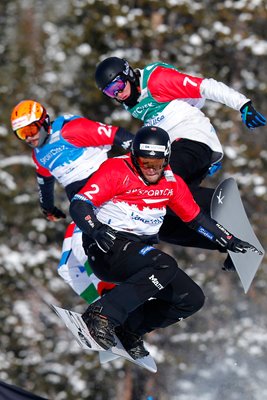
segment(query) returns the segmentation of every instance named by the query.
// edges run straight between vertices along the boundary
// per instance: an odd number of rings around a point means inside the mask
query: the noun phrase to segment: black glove
[[[42,208],[41,209],[43,213],[47,220],[51,221],[55,221],[55,222],[60,220],[61,219],[65,219],[66,217],[65,213],[64,213],[59,209],[56,207],[55,207],[51,210],[46,210]]]
[[[254,246],[247,242],[241,240],[233,236],[232,237],[227,244],[227,249],[236,253],[246,253],[248,250],[256,253],[259,255],[260,255],[264,254]]]
[[[111,249],[114,244],[114,242],[116,238],[116,234],[117,232],[107,225],[103,224],[100,225],[92,230],[91,236],[95,241],[100,250],[106,253]]]
[[[250,129],[253,129],[257,127],[266,125],[266,120],[264,116],[255,110],[253,106],[252,105],[251,101],[249,101],[242,106],[240,110],[243,123]]]

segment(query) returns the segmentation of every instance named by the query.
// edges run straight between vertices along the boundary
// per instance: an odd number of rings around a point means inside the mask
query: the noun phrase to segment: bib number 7
[[[198,85],[198,84],[188,77],[186,76],[183,81],[183,86],[187,86],[187,84],[189,84],[195,87],[199,86]]]

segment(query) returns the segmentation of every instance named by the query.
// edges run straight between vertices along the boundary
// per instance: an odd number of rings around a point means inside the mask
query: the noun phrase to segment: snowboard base
[[[261,244],[256,236],[248,218],[241,199],[236,181],[232,178],[228,178],[223,181],[216,189],[213,195],[211,206],[211,216],[233,234],[242,240],[246,241],[255,246],[258,250],[262,251],[262,255],[248,251],[245,254],[228,251],[244,289],[245,293],[247,293],[258,269],[263,259],[265,252]]]
[[[89,332],[86,325],[83,320],[80,314],[76,312],[61,308],[54,305],[51,305],[54,310],[61,319],[62,319],[66,326],[72,333],[74,337],[78,343],[84,350],[89,351],[87,350],[98,352],[101,354],[100,359],[101,364],[111,361],[119,357],[122,357],[135,364],[154,373],[158,372],[157,371],[157,367],[155,362],[153,358],[149,355],[145,357],[135,360],[130,356],[124,348],[117,336],[116,339],[117,345],[113,347],[108,350],[103,349],[92,337]]]

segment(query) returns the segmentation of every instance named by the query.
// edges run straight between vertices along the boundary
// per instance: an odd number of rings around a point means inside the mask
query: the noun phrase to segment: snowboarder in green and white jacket
[[[96,68],[95,77],[98,88],[107,96],[122,104],[125,109],[148,126],[157,126],[167,131],[170,137],[172,154],[170,161],[170,165],[174,173],[183,178],[188,185],[195,199],[206,212],[210,213],[210,204],[214,189],[199,186],[203,179],[221,167],[220,162],[223,156],[223,149],[215,130],[208,117],[201,111],[206,99],[218,102],[241,112],[241,118],[248,128],[252,129],[266,125],[266,118],[255,110],[250,99],[244,95],[222,83],[215,80],[193,76],[179,71],[175,66],[161,62],[154,62],[141,69],[133,69],[125,59],[114,57],[109,57],[102,61]],[[168,211],[160,232],[160,239],[175,244],[193,247],[211,248],[207,240],[204,242],[190,232],[178,218]]]

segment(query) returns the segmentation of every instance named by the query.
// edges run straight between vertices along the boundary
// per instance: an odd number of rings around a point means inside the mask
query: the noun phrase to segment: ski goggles
[[[154,159],[143,157],[137,157],[137,161],[141,169],[145,170],[149,170],[152,169],[156,171],[158,171],[164,168],[165,159],[164,158],[158,159],[152,158]]]
[[[114,80],[107,85],[103,90],[103,93],[109,97],[114,98],[121,92],[125,89],[127,82],[125,79],[120,76],[117,76]]]
[[[34,123],[18,129],[14,131],[15,135],[20,139],[22,140],[26,140],[27,137],[32,137],[36,135],[39,132],[40,128],[39,124]]]

